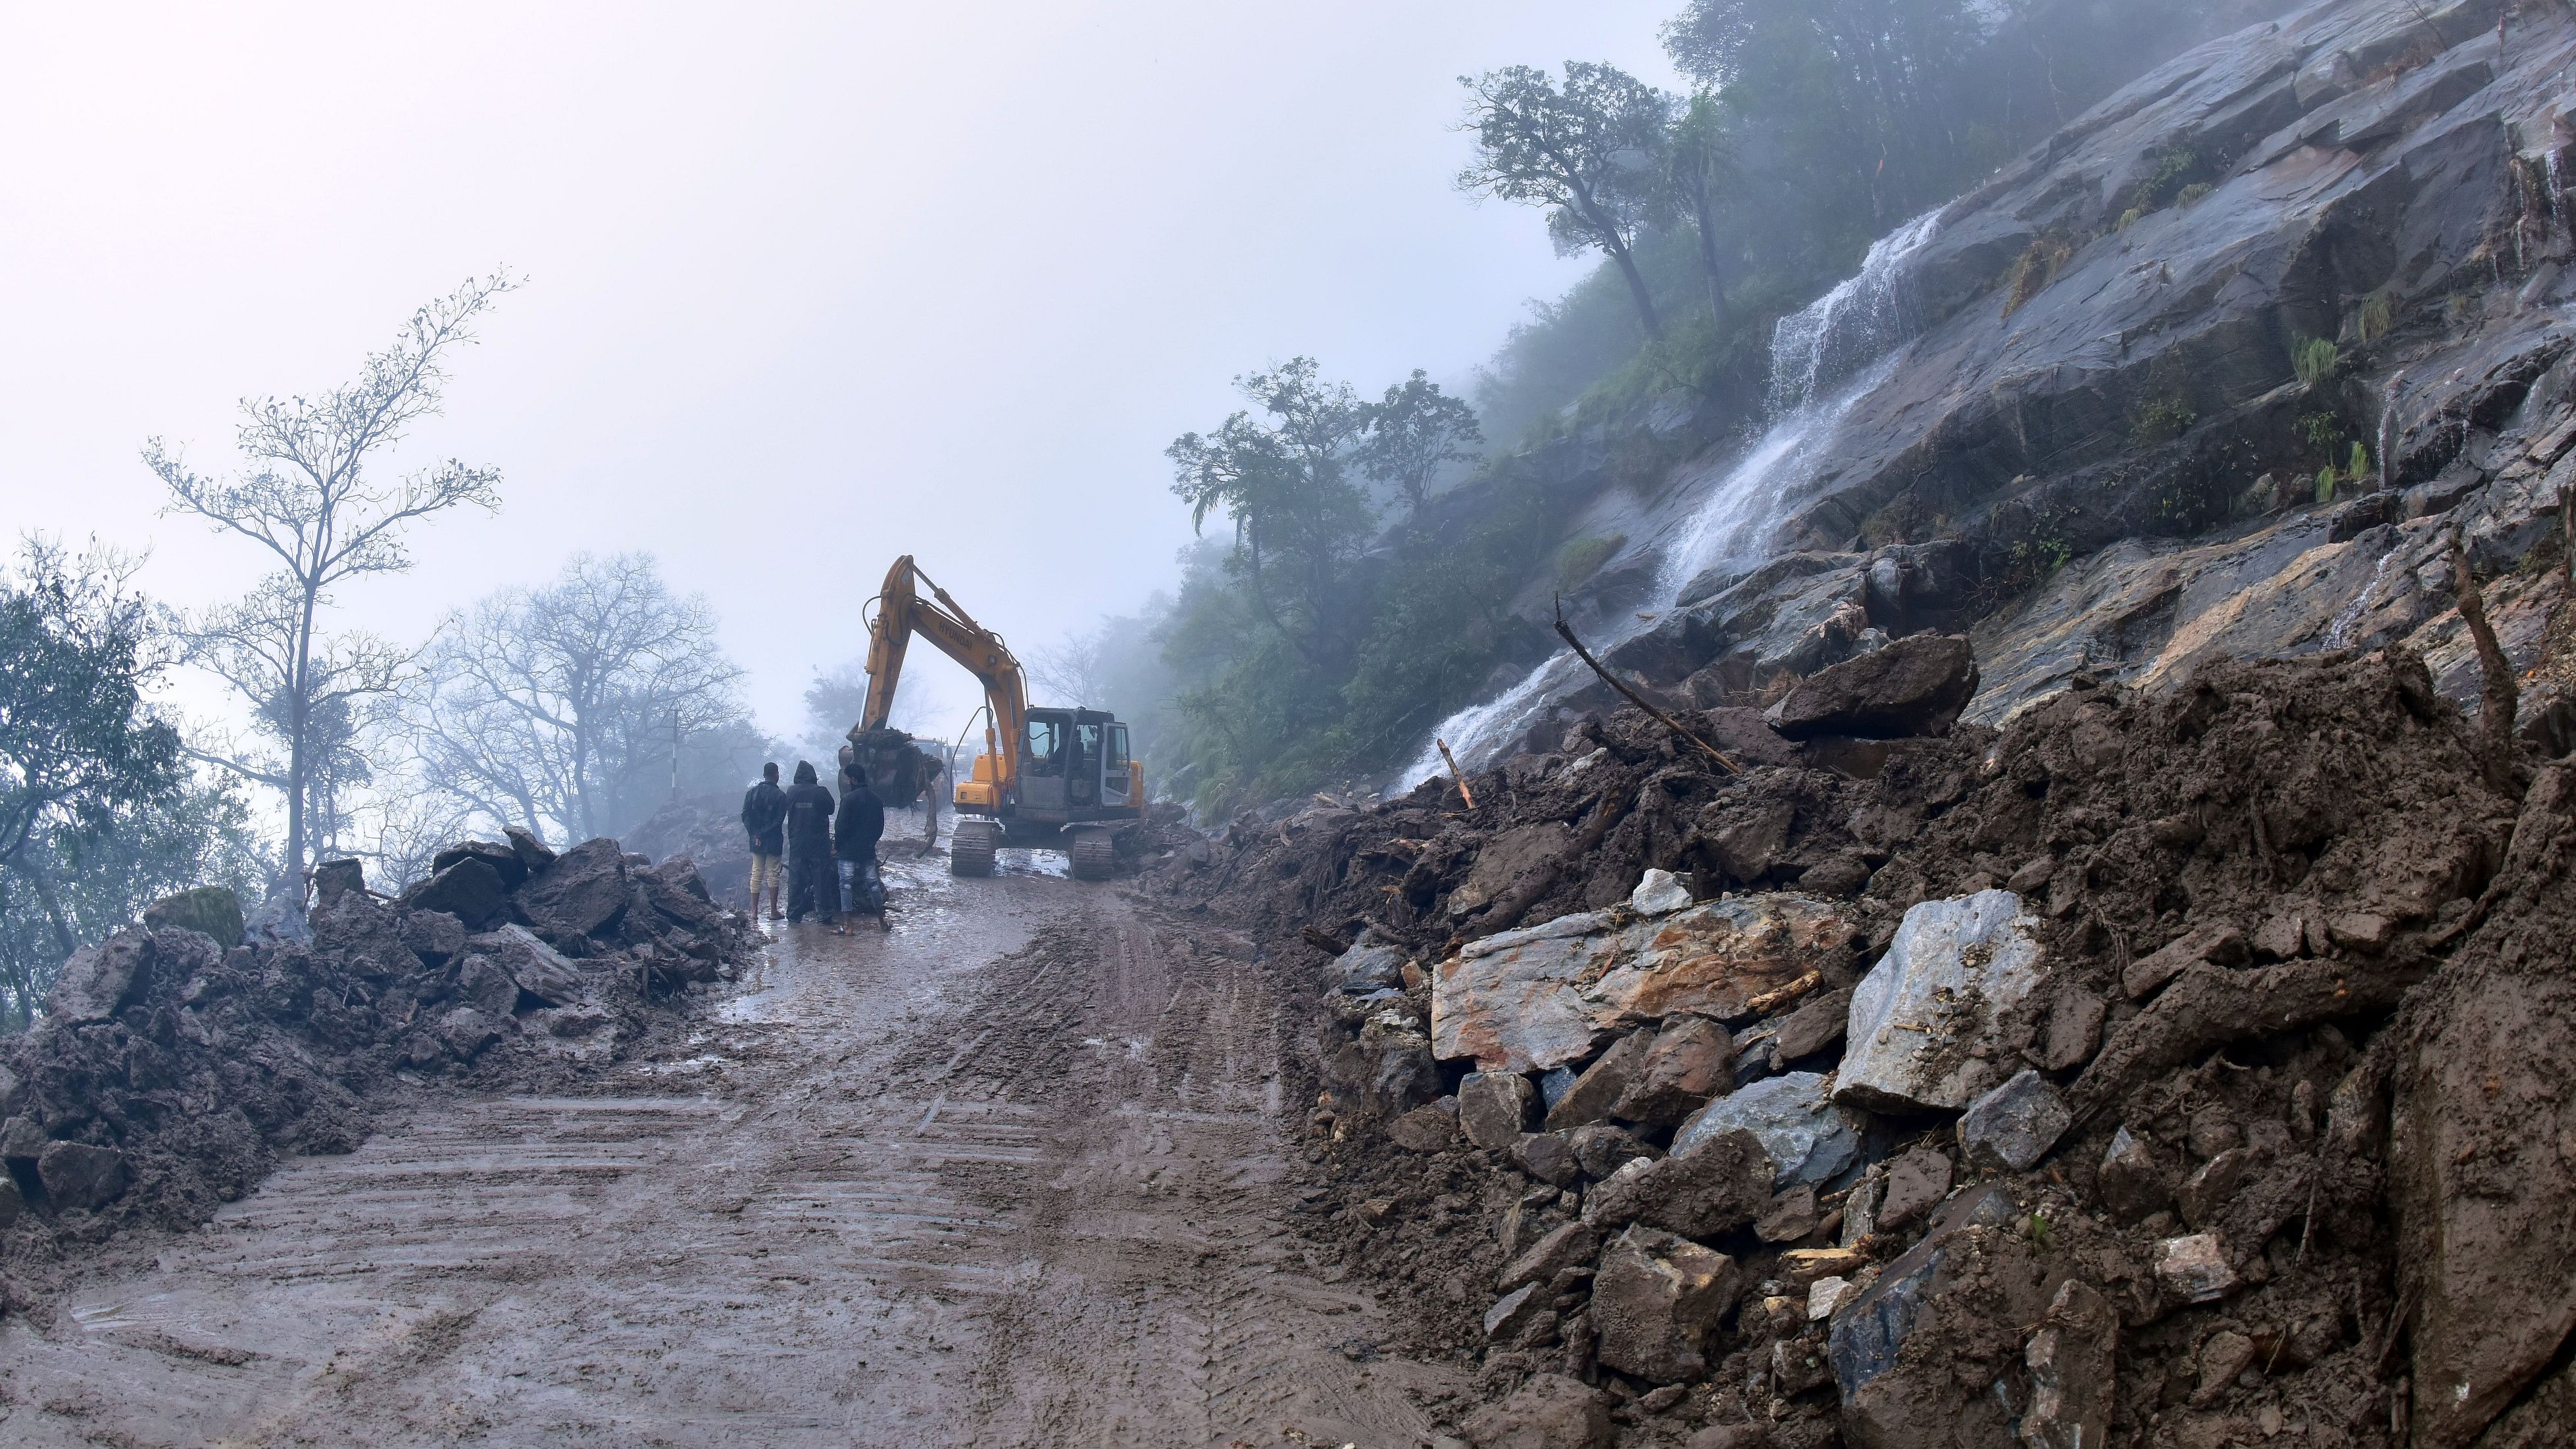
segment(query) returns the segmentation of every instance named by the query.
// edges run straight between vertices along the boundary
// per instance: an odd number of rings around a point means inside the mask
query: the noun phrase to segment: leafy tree
[[[251,859],[245,812],[226,791],[196,788],[176,729],[148,708],[144,695],[168,660],[147,601],[130,588],[131,562],[105,552],[74,560],[54,545],[30,539],[13,571],[0,576],[0,1020],[24,1027],[62,960],[163,893],[215,877],[218,854],[237,864]]]
[[[1355,449],[1355,460],[1362,473],[1398,488],[1416,514],[1425,506],[1431,482],[1446,465],[1476,458],[1475,446],[1485,441],[1474,410],[1463,400],[1445,393],[1417,368],[1405,382],[1390,386],[1369,416],[1367,436]]]
[[[1460,173],[1456,184],[1468,193],[1547,207],[1549,232],[1561,256],[1598,248],[1620,269],[1649,338],[1662,337],[1660,314],[1634,254],[1637,235],[1657,209],[1659,158],[1672,108],[1672,98],[1608,64],[1568,61],[1561,88],[1544,70],[1519,65],[1460,79],[1471,95],[1465,126],[1477,134],[1478,159]]]
[[[1227,572],[1243,581],[1258,617],[1310,668],[1330,671],[1347,660],[1354,610],[1349,577],[1375,519],[1364,493],[1349,478],[1351,456],[1367,436],[1372,411],[1347,384],[1322,383],[1314,359],[1298,357],[1270,371],[1237,377],[1236,387],[1260,412],[1236,411],[1212,434],[1185,433],[1165,451],[1175,466],[1174,493],[1191,505],[1194,530],[1221,510],[1235,525]]]
[[[287,805],[283,868],[300,873],[312,837],[315,786],[328,775],[336,719],[345,723],[360,701],[392,690],[403,656],[378,639],[324,633],[320,620],[335,587],[357,577],[408,570],[403,534],[410,523],[460,505],[497,508],[499,473],[449,460],[385,486],[368,475],[369,460],[400,442],[410,424],[439,411],[449,352],[472,341],[472,326],[514,282],[498,272],[419,308],[387,350],[368,357],[358,379],[312,398],[244,398],[236,442],[249,470],[230,481],[199,475],[160,437],[149,440],[142,455],[172,495],[166,511],[195,514],[266,549],[277,566],[244,601],[183,622],[180,633],[192,656],[241,692],[273,751],[224,751],[209,758],[240,775],[282,791]]]
[[[1739,153],[1724,112],[1712,91],[1703,89],[1695,94],[1674,126],[1665,155],[1669,204],[1692,224],[1714,325],[1722,332],[1734,328],[1726,293],[1728,270],[1721,262],[1721,213],[1732,188],[1741,180]]]
[[[576,555],[549,587],[505,589],[449,620],[423,657],[420,678],[405,701],[404,727],[429,785],[494,824],[519,824],[545,837],[581,839],[614,834],[662,803],[685,741],[724,750],[727,779],[745,775],[765,743],[749,731],[738,689],[742,674],[716,644],[717,619],[701,597],[671,594],[649,554]]]

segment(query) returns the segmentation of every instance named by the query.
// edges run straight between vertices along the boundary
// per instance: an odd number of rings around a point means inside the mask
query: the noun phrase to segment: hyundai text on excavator
[[[955,783],[950,872],[960,876],[989,876],[1000,846],[1061,846],[1077,879],[1100,880],[1113,873],[1115,826],[1142,817],[1145,795],[1142,767],[1130,750],[1128,727],[1108,712],[1081,708],[1032,708],[1022,667],[997,634],[980,625],[906,555],[893,563],[869,620],[868,689],[862,718],[849,734],[854,744],[887,726],[908,645],[917,633],[977,677],[985,693],[985,741],[968,777]]]

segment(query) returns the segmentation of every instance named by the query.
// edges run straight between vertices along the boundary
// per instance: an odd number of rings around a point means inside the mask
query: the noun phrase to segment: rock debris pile
[[[2417,655],[2355,652],[2213,665],[2161,696],[2085,676],[1997,730],[1948,722],[1967,696],[1861,658],[1814,675],[1789,698],[1854,696],[1816,717],[1867,721],[1877,740],[1803,724],[1792,741],[1746,709],[1694,712],[1681,721],[1744,767],[1732,775],[1639,711],[1583,718],[1558,745],[1472,778],[1473,810],[1443,781],[1383,804],[1322,799],[1282,821],[1240,822],[1197,861],[1176,857],[1150,884],[1179,905],[1229,913],[1269,946],[1314,961],[1320,1002],[1306,1231],[1416,1310],[1405,1349],[1478,1363],[1477,1393],[1435,1406],[1457,1441],[1492,1446],[2352,1445],[2553,1443],[2576,1411],[2565,1347],[2576,1304],[2559,1263],[2576,1245],[2576,1122],[2562,1085],[2576,1065],[2576,990],[2569,986],[2576,771],[2531,742],[2501,775]],[[1877,713],[1871,691],[1920,705]]]
[[[326,862],[314,872],[319,900],[308,915],[285,906],[260,912],[247,928],[229,892],[210,888],[175,897],[65,964],[37,1028],[0,1046],[0,1260],[22,1270],[138,1222],[186,1226],[251,1189],[281,1154],[352,1151],[367,1134],[371,1097],[408,1077],[447,1076],[487,1088],[559,1084],[612,1057],[675,989],[732,976],[753,950],[749,924],[714,907],[693,863],[678,857],[654,866],[604,838],[558,853],[515,829],[505,843],[465,842],[438,855],[432,875],[390,900],[365,889],[357,861]]]

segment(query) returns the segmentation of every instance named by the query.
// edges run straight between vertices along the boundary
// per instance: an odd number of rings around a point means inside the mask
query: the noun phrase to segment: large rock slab
[[[1806,976],[1849,959],[1855,920],[1840,905],[1793,893],[1770,893],[1715,900],[1620,928],[1612,912],[1586,912],[1473,943],[1434,970],[1431,1033],[1435,1053],[1443,1059],[1473,1057],[1485,1070],[1534,1071],[1571,1064],[1592,1056],[1609,1034],[1688,1014],[1722,1021],[1746,1018]]]
[[[117,931],[100,944],[79,949],[64,961],[47,996],[46,1016],[67,1024],[107,1020],[151,990],[157,956],[150,933],[137,928]]]
[[[1605,1120],[1639,1074],[1652,1047],[1654,1034],[1639,1030],[1621,1038],[1580,1074],[1573,1085],[1548,1110],[1544,1123],[1545,1131],[1566,1131]]]
[[[1944,733],[1976,695],[1980,672],[1967,637],[1918,634],[1827,668],[1796,685],[1778,705],[1775,727],[1789,739],[1802,740],[1826,736],[1851,736],[1876,739],[1905,738]]]
[[[1880,962],[1867,974],[1853,996],[1836,1099],[1857,1107],[1894,1112],[1958,1110],[2003,1081],[2025,1038],[2036,1030],[2035,1000],[2045,980],[2044,954],[2035,934],[2040,923],[2010,891],[1990,890],[1964,897],[1925,902],[1910,909]]]
[[[1538,1097],[1535,1088],[1526,1077],[1516,1073],[1471,1073],[1459,1084],[1459,1127],[1472,1143],[1492,1151],[1509,1151],[1518,1143],[1536,1110]]]
[[[66,1141],[49,1142],[38,1157],[38,1174],[50,1201],[63,1208],[97,1209],[123,1194],[131,1178],[123,1153],[116,1149]]]
[[[1834,1104],[1828,1079],[1818,1073],[1795,1072],[1755,1082],[1715,1101],[1691,1116],[1676,1132],[1671,1150],[1675,1158],[1693,1152],[1699,1145],[1733,1131],[1747,1131],[1759,1140],[1775,1168],[1775,1188],[1825,1184],[1859,1161],[1862,1128],[1852,1113]]]
[[[205,934],[226,950],[241,944],[244,934],[244,917],[239,899],[231,889],[220,886],[202,886],[163,897],[145,910],[142,923],[150,929],[189,929]]]
[[[1450,895],[1447,908],[1453,916],[1464,917],[1482,909],[1504,893],[1526,871],[1558,856],[1574,839],[1573,829],[1560,822],[1546,822],[1505,830],[1485,843],[1467,877]]]
[[[1734,1050],[1730,1034],[1720,1025],[1703,1017],[1687,1016],[1668,1020],[1653,1039],[1609,1116],[1656,1127],[1677,1124],[1729,1086]]]
[[[513,924],[487,935],[475,938],[470,943],[510,977],[524,993],[549,1006],[560,1006],[582,998],[587,989],[587,981],[575,964],[524,927]]]
[[[508,891],[502,877],[489,860],[469,856],[448,865],[402,896],[401,903],[414,910],[442,912],[456,917],[469,930],[483,930],[501,920],[508,913]]]
[[[1632,1225],[1602,1253],[1594,1280],[1591,1310],[1598,1333],[1598,1360],[1606,1367],[1657,1384],[1683,1383],[1706,1375],[1706,1341],[1736,1296],[1740,1280],[1734,1261],[1728,1256],[1667,1232]]]
[[[1658,1160],[1633,1160],[1586,1192],[1582,1220],[1606,1233],[1639,1222],[1688,1237],[1706,1240],[1750,1225],[1773,1204],[1774,1159],[1756,1136],[1739,1128],[1695,1143],[1690,1149]]]
[[[618,841],[600,837],[576,846],[531,878],[515,894],[517,904],[539,931],[558,936],[594,935],[624,913],[631,898],[628,866]]]

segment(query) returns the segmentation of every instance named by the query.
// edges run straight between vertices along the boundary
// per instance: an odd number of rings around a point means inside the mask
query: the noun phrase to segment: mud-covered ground
[[[1427,1422],[1418,1403],[1453,1389],[1443,1371],[1378,1356],[1392,1321],[1371,1297],[1292,1234],[1293,1023],[1284,996],[1241,938],[1203,925],[1178,929],[1115,891],[1060,879],[1060,859],[1009,852],[997,879],[960,881],[889,846],[898,912],[891,934],[776,926],[760,967],[674,1033],[567,1096],[420,1089],[381,1106],[376,1132],[348,1155],[295,1158],[200,1230],[126,1232],[0,1327],[0,1437],[14,1444],[559,1443],[922,1445],[1417,1443]]]

